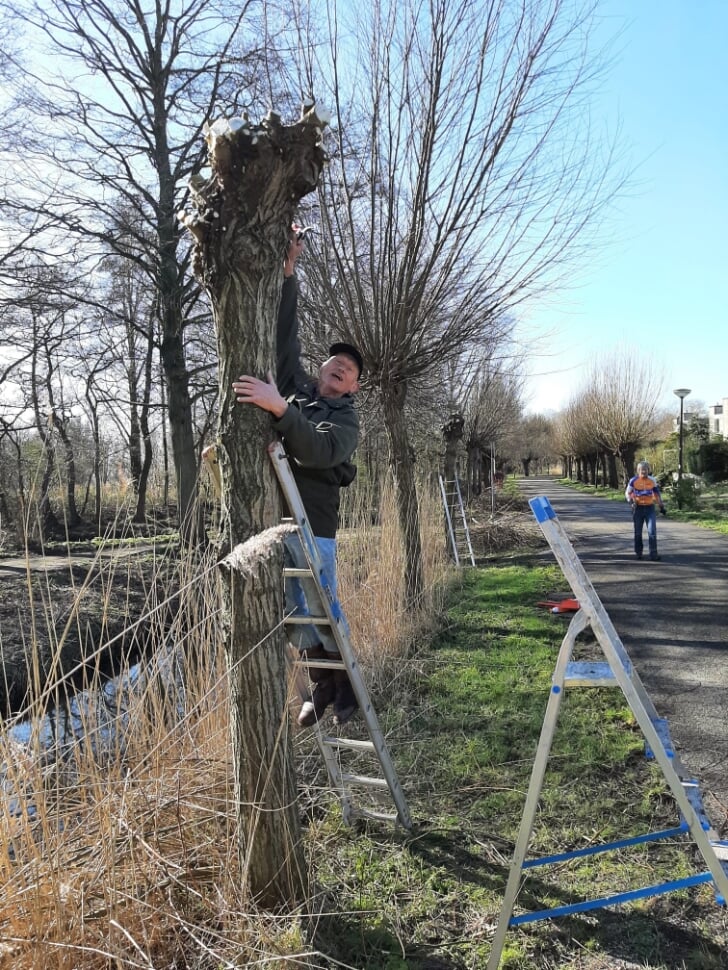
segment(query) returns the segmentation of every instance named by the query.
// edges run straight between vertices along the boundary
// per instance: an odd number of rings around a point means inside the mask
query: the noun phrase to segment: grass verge
[[[320,758],[300,732],[295,738],[307,854],[315,890],[303,913],[261,913],[238,877],[226,671],[219,645],[215,562],[191,563],[164,589],[180,591],[172,624],[161,623],[158,582],[145,587],[146,609],[129,599],[127,612],[149,627],[156,665],[137,691],[109,700],[97,684],[107,714],[129,726],[124,736],[100,736],[91,713],[67,714],[88,721],[85,741],[51,763],[40,739],[24,747],[3,736],[0,759],[19,797],[6,794],[0,814],[0,966],[21,970],[92,970],[132,968],[354,968],[358,970],[479,970],[486,966],[564,623],[534,605],[564,583],[556,569],[534,566],[527,552],[511,564],[458,573],[446,609],[441,598],[449,570],[443,557],[441,510],[436,499],[423,507],[428,613],[442,616],[435,640],[424,625],[414,624],[402,604],[402,563],[390,493],[383,493],[381,527],[357,528],[341,544],[347,555],[340,574],[342,599],[417,828],[408,835],[374,823],[355,831],[343,827],[336,801],[323,781]],[[567,697],[534,835],[533,853],[542,854],[673,825],[676,814],[658,774],[642,756],[641,740],[619,695],[584,691]],[[718,970],[728,938],[725,917],[705,888],[509,933],[503,966],[508,970],[649,967],[653,970]],[[544,871],[527,883],[519,903],[530,910],[678,877],[697,868],[691,853],[672,845]],[[116,616],[118,605],[110,591],[130,589],[131,580],[120,570],[76,591],[72,614],[81,628],[85,599],[91,615]],[[27,641],[36,657],[40,624],[48,627],[48,640],[59,658],[68,621],[57,623],[58,590],[48,582],[32,599],[34,623]],[[181,664],[182,695],[160,673]],[[480,530],[492,540],[495,529],[488,520]],[[58,726],[58,709],[52,708],[49,730]]]

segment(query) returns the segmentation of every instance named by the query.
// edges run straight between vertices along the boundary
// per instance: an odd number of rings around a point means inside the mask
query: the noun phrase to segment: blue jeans
[[[312,578],[293,578],[285,579],[285,603],[286,613],[298,616],[325,615],[325,611],[320,604],[320,597],[316,584]],[[301,651],[321,644],[327,652],[339,654],[338,646],[328,626],[297,625],[289,627],[289,641]],[[330,590],[332,599],[336,601],[336,539],[315,537],[315,542],[325,577]],[[309,568],[309,564],[302,546],[300,536],[296,533],[287,536],[284,541],[284,560],[286,567]],[[345,629],[346,621],[342,618]]]
[[[635,505],[633,510],[634,530],[634,549],[637,556],[641,558],[643,551],[643,540],[642,535],[643,529],[643,525],[647,525],[647,530],[649,553],[651,559],[656,558],[657,554],[656,519],[656,509],[654,504],[646,506]]]

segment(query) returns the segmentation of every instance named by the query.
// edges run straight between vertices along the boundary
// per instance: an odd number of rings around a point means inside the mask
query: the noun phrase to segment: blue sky
[[[685,404],[700,400],[707,406],[728,395],[728,85],[725,66],[728,41],[728,0],[600,0],[600,40],[623,30],[613,63],[593,107],[593,120],[613,130],[621,121],[624,146],[636,171],[628,195],[618,200],[608,217],[603,250],[575,267],[575,284],[546,305],[532,307],[520,330],[525,340],[540,335],[538,354],[529,356],[528,411],[539,412],[561,409],[581,386],[585,370],[601,355],[625,349],[646,356],[665,372],[665,394],[661,403],[677,412],[679,405],[671,390],[680,386],[693,389]]]

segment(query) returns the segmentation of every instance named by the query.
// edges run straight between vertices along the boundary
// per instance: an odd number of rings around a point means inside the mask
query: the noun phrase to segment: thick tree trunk
[[[197,456],[194,443],[191,400],[189,393],[189,377],[186,366],[182,333],[166,331],[162,343],[162,356],[167,392],[169,424],[175,473],[181,539],[187,544],[194,544],[200,539],[201,531],[200,513],[196,506]]]
[[[623,485],[625,486],[629,480],[635,473],[636,456],[638,444],[636,443],[628,442],[621,445],[618,451],[618,455],[622,462],[624,475]]]
[[[38,515],[42,539],[48,540],[56,537],[60,531],[60,525],[51,505],[50,494],[50,486],[55,467],[54,455],[51,443],[44,438],[45,464],[40,486],[40,491],[38,505]]]
[[[94,520],[100,534],[101,530],[102,492],[101,465],[101,453],[100,430],[97,412],[94,411],[92,424],[93,432],[94,453],[93,464],[93,475],[95,491],[94,510]]]
[[[166,510],[169,503],[170,467],[169,466],[169,454],[167,434],[167,399],[165,389],[164,370],[160,355],[161,371],[160,392],[161,430],[160,428],[163,465],[163,504]]]
[[[222,482],[222,535],[233,551],[223,567],[223,636],[231,671],[233,749],[239,799],[239,840],[242,877],[266,905],[298,905],[305,897],[305,880],[300,859],[300,834],[289,732],[280,728],[286,716],[286,666],[279,629],[283,615],[282,556],[272,554],[269,541],[258,535],[278,514],[278,491],[266,446],[272,438],[270,415],[256,407],[237,405],[231,384],[242,373],[262,378],[275,369],[276,324],[281,292],[283,258],[299,199],[315,188],[324,162],[320,132],[325,122],[311,109],[293,126],[285,128],[272,112],[261,125],[217,121],[207,134],[213,176],[192,194],[197,214],[184,214],[182,219],[195,237],[194,266],[211,299],[217,331],[219,360],[218,465]],[[246,577],[255,575],[255,589]],[[255,564],[256,549],[263,561]]]
[[[464,431],[464,418],[459,414],[453,414],[442,428],[442,431],[445,443],[444,470],[443,475],[446,482],[454,481],[456,473],[456,465],[459,447],[459,444],[462,439]]]
[[[256,903],[270,908],[307,898],[307,879],[300,835],[293,754],[287,710],[288,701],[284,637],[280,623],[281,609],[280,589],[283,564],[283,535],[290,529],[280,526],[255,536],[238,547],[222,562],[226,614],[237,619],[225,644],[231,696],[231,727],[234,752],[235,801],[238,823],[238,847],[240,870]],[[251,643],[262,646],[251,650]]]
[[[619,488],[619,478],[617,464],[617,458],[615,454],[610,452],[606,455],[607,467],[607,480],[610,488],[615,489]]]
[[[405,555],[405,593],[407,609],[417,611],[421,606],[424,589],[419,511],[415,481],[413,456],[408,436],[404,411],[406,390],[402,383],[395,386],[382,388],[384,422],[389,441],[399,521]]]
[[[483,461],[480,445],[471,445],[468,449],[468,481],[469,495],[477,497],[481,495],[483,487]]]
[[[66,474],[66,490],[67,506],[66,520],[69,526],[76,526],[80,521],[80,516],[78,512],[76,501],[76,471],[74,449],[64,421],[54,415],[54,424],[63,445],[65,470]]]
[[[149,422],[154,348],[153,343],[150,339],[147,348],[144,371],[144,390],[139,421],[143,451],[140,472],[134,521],[142,523],[146,520],[146,504],[148,484],[153,458],[152,436]]]
[[[129,451],[130,472],[134,493],[138,495],[139,482],[141,475],[141,433],[136,395],[137,391],[135,380],[129,379],[130,406]]]
[[[587,457],[588,477],[589,483],[596,487],[597,483],[597,465],[598,457],[596,453],[592,453]]]

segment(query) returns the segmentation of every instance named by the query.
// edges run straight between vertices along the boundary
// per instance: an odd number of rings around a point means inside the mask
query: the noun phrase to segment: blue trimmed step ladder
[[[689,776],[674,749],[667,721],[659,716],[581,562],[547,498],[543,496],[530,500],[531,509],[581,607],[571,620],[560,648],[508,880],[488,963],[487,970],[498,970],[508,928],[542,920],[612,906],[713,881],[718,902],[725,906],[728,900],[728,842],[720,841],[704,809],[698,782]],[[680,824],[669,829],[541,858],[526,859],[561,703],[566,689],[579,687],[620,687],[642,731],[646,744],[646,754],[657,762],[680,810]],[[690,834],[708,870],[691,876],[601,898],[513,916],[513,912],[525,870],[683,835]],[[576,662],[571,660],[576,637],[587,628],[591,629],[604,655],[604,661]]]

